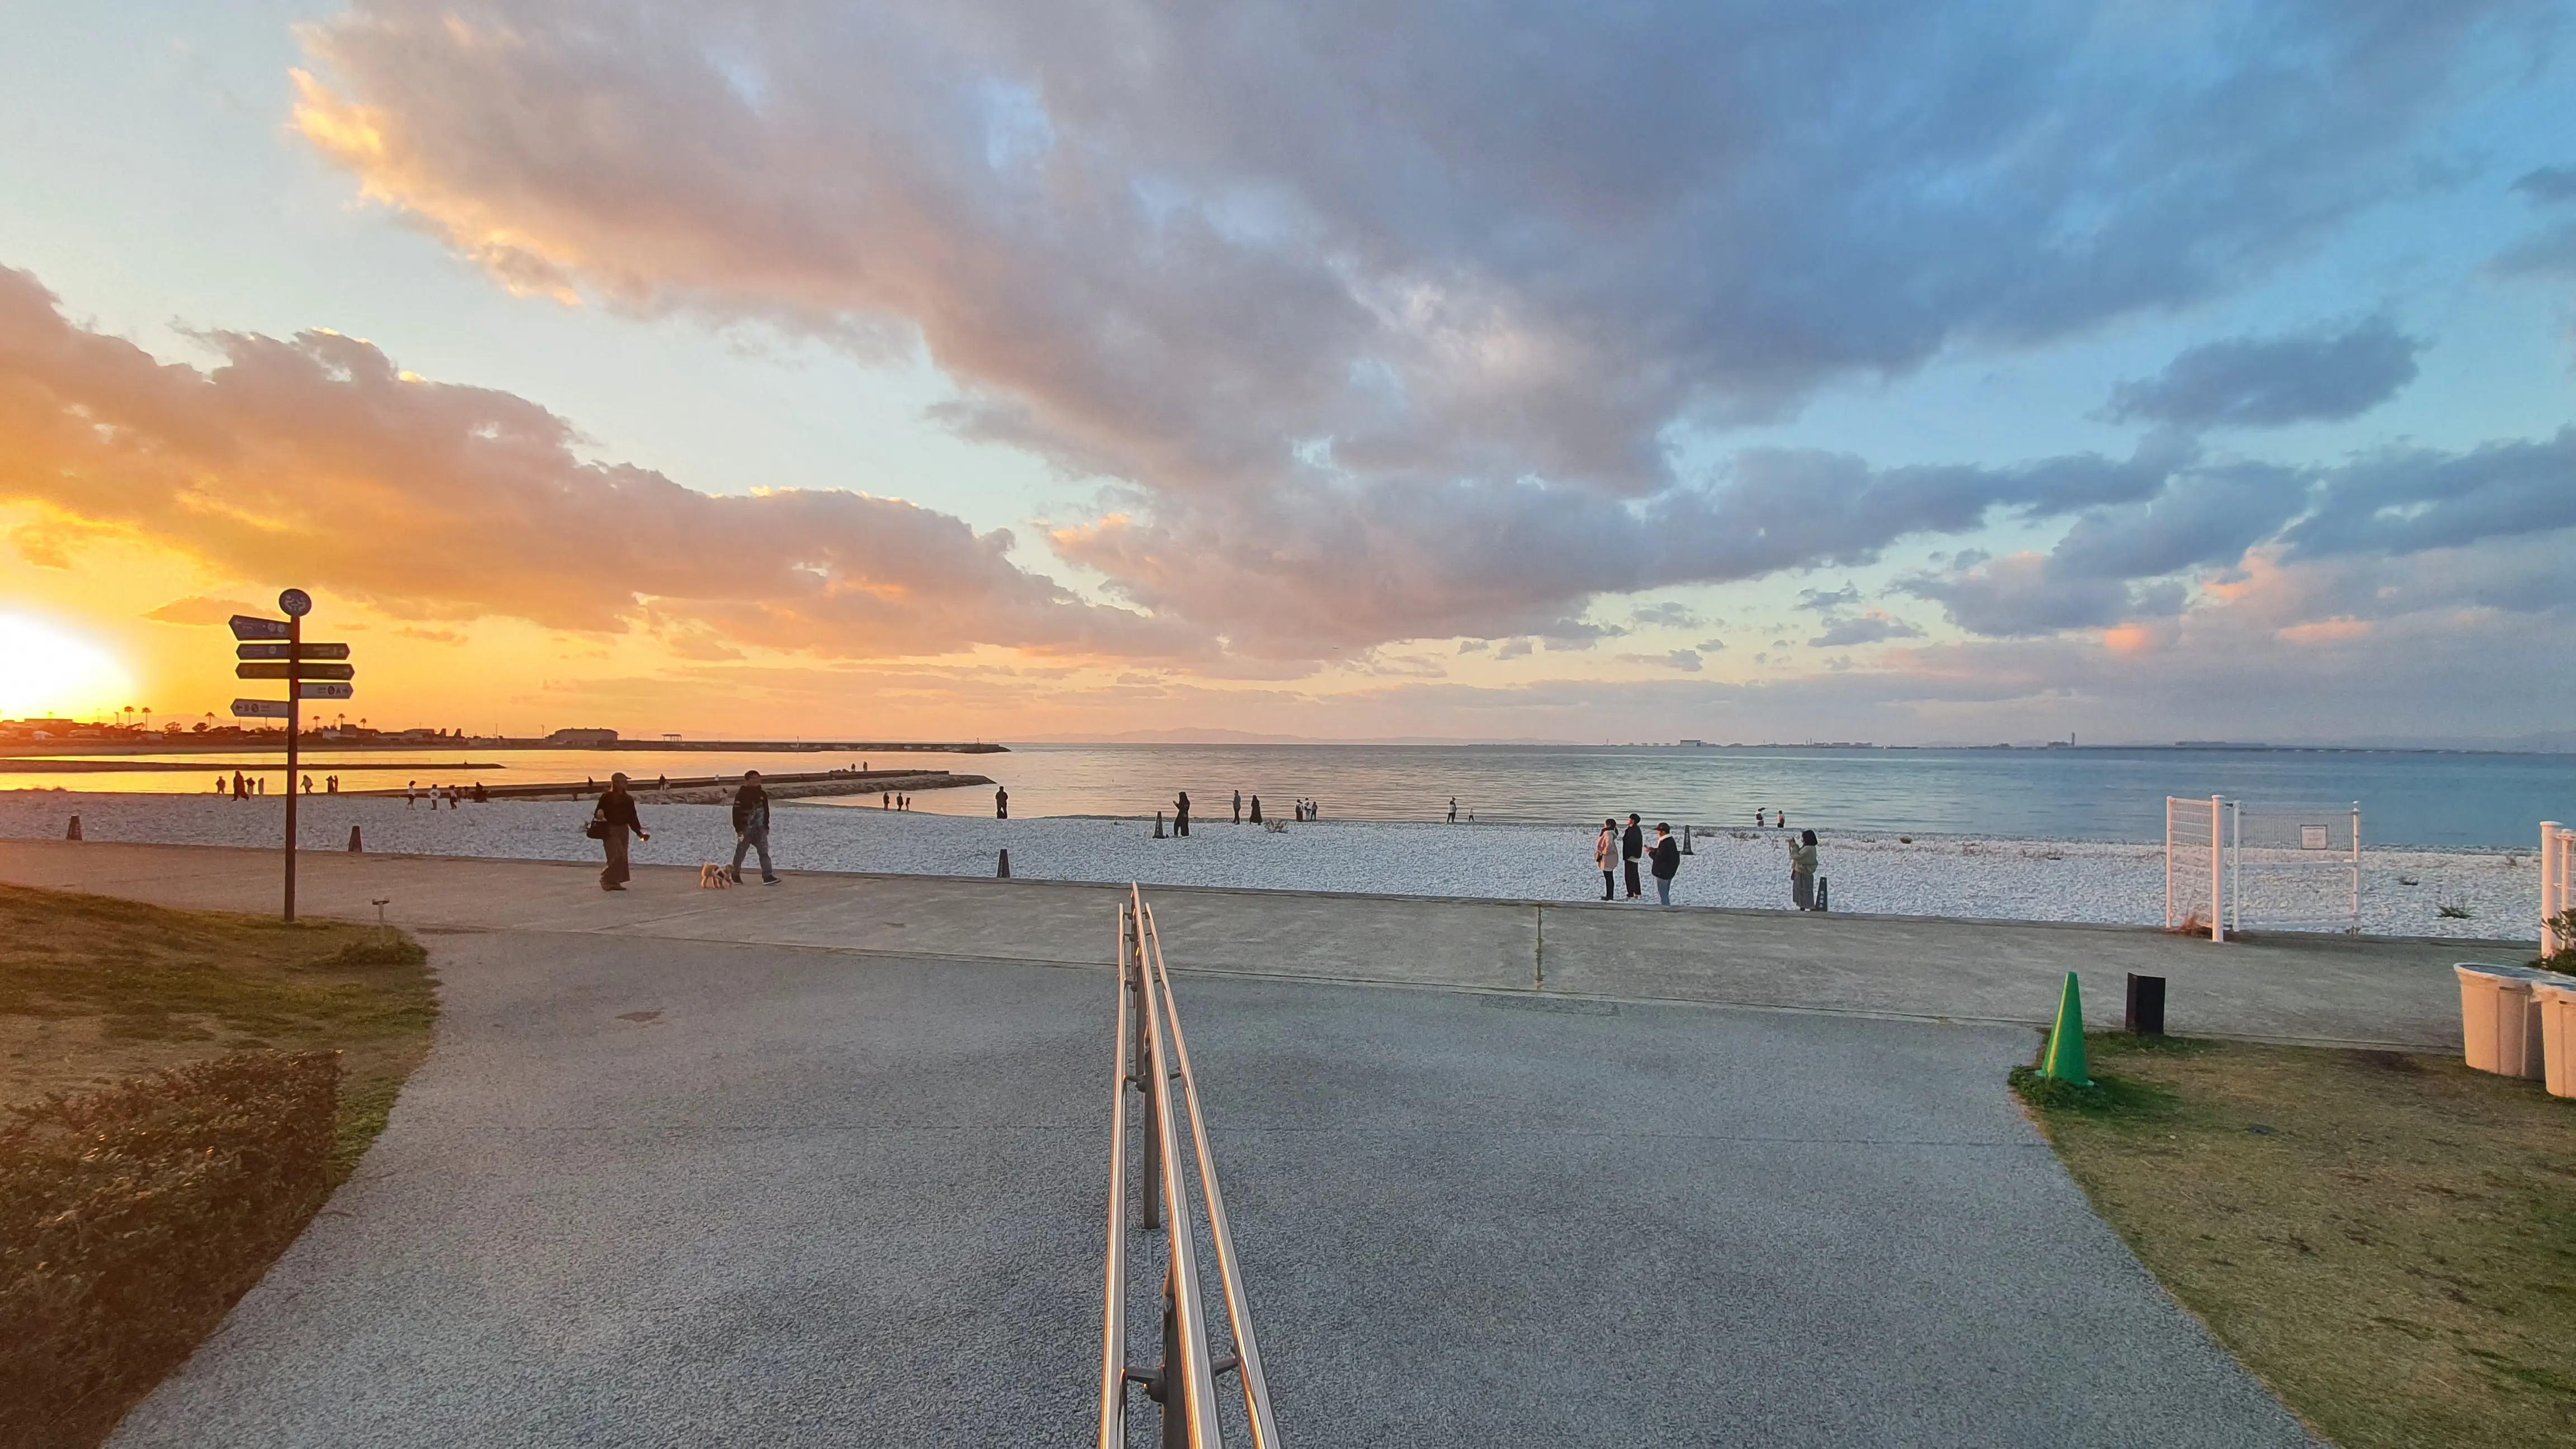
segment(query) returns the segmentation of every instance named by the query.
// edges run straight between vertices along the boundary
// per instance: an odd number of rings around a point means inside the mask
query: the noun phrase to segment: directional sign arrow
[[[303,681],[294,686],[297,697],[305,699],[325,699],[344,700],[353,698],[353,686],[345,683]]]
[[[232,702],[231,712],[235,717],[248,718],[273,718],[284,719],[290,717],[290,705],[285,701],[237,699]]]
[[[237,658],[244,660],[285,660],[291,658],[303,660],[344,660],[350,657],[350,647],[347,643],[329,642],[307,642],[299,644],[273,643],[244,643],[237,645]]]
[[[348,680],[354,678],[354,667],[346,664],[270,662],[243,662],[236,665],[236,677],[244,679],[288,679],[291,670],[305,680]]]
[[[291,637],[290,621],[234,614],[228,622],[237,640],[285,640]]]

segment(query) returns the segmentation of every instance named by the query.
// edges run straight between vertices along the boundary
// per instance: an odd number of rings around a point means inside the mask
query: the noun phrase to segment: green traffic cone
[[[2056,1019],[2041,1066],[2041,1074],[2046,1077],[2066,1081],[2078,1086],[2090,1086],[2083,1032],[2084,1028],[2078,977],[2074,971],[2068,971]]]

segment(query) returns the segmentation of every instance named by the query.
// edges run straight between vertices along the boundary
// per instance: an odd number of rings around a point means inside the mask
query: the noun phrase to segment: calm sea
[[[2576,822],[2576,755],[2496,755],[2355,751],[2171,750],[1908,750],[1789,748],[1283,745],[1025,745],[1001,755],[909,755],[867,761],[990,775],[1010,789],[1014,815],[1149,815],[1186,789],[1200,817],[1227,815],[1234,790],[1262,797],[1265,811],[1284,811],[1298,797],[1316,798],[1329,818],[1434,821],[1456,797],[1462,821],[1576,823],[1631,811],[1679,825],[1751,826],[1755,808],[1787,811],[1794,827],[2160,842],[2164,797],[2225,795],[2253,806],[2361,806],[2366,843],[2452,847],[2529,847],[2542,818]],[[401,754],[312,754],[305,768],[318,777],[339,768],[347,788],[463,780],[516,781],[721,773],[811,771],[860,762],[835,756],[562,751],[477,753],[469,748]],[[205,793],[215,773],[211,759],[200,770],[173,774],[0,774],[0,786]],[[989,814],[989,790],[922,791],[914,808],[946,814]],[[455,767],[468,759],[501,767],[472,773]]]

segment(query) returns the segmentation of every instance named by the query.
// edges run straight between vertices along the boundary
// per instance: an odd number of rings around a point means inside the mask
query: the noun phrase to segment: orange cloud
[[[582,463],[566,421],[512,393],[408,378],[368,342],[317,330],[286,341],[236,332],[209,335],[226,360],[210,373],[159,362],[131,343],[71,325],[32,276],[0,268],[0,502],[39,505],[49,522],[17,530],[30,562],[60,567],[66,541],[106,530],[155,543],[239,577],[284,577],[420,622],[499,616],[584,632],[621,632],[664,619],[704,637],[699,653],[755,645],[850,657],[932,656],[986,644],[1075,655],[1178,658],[1200,651],[1199,635],[1135,612],[1088,603],[1007,560],[1012,538],[900,500],[841,490],[783,490],[736,497],[695,492],[647,469]]]

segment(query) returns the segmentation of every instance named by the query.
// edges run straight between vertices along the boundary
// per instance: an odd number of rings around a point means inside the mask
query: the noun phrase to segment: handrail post
[[[1175,1372],[1187,1350],[1182,1340],[1178,1300],[1172,1268],[1167,1265],[1162,1302],[1162,1366],[1158,1372],[1161,1432],[1160,1438],[1163,1449],[1189,1449],[1189,1401]]]

